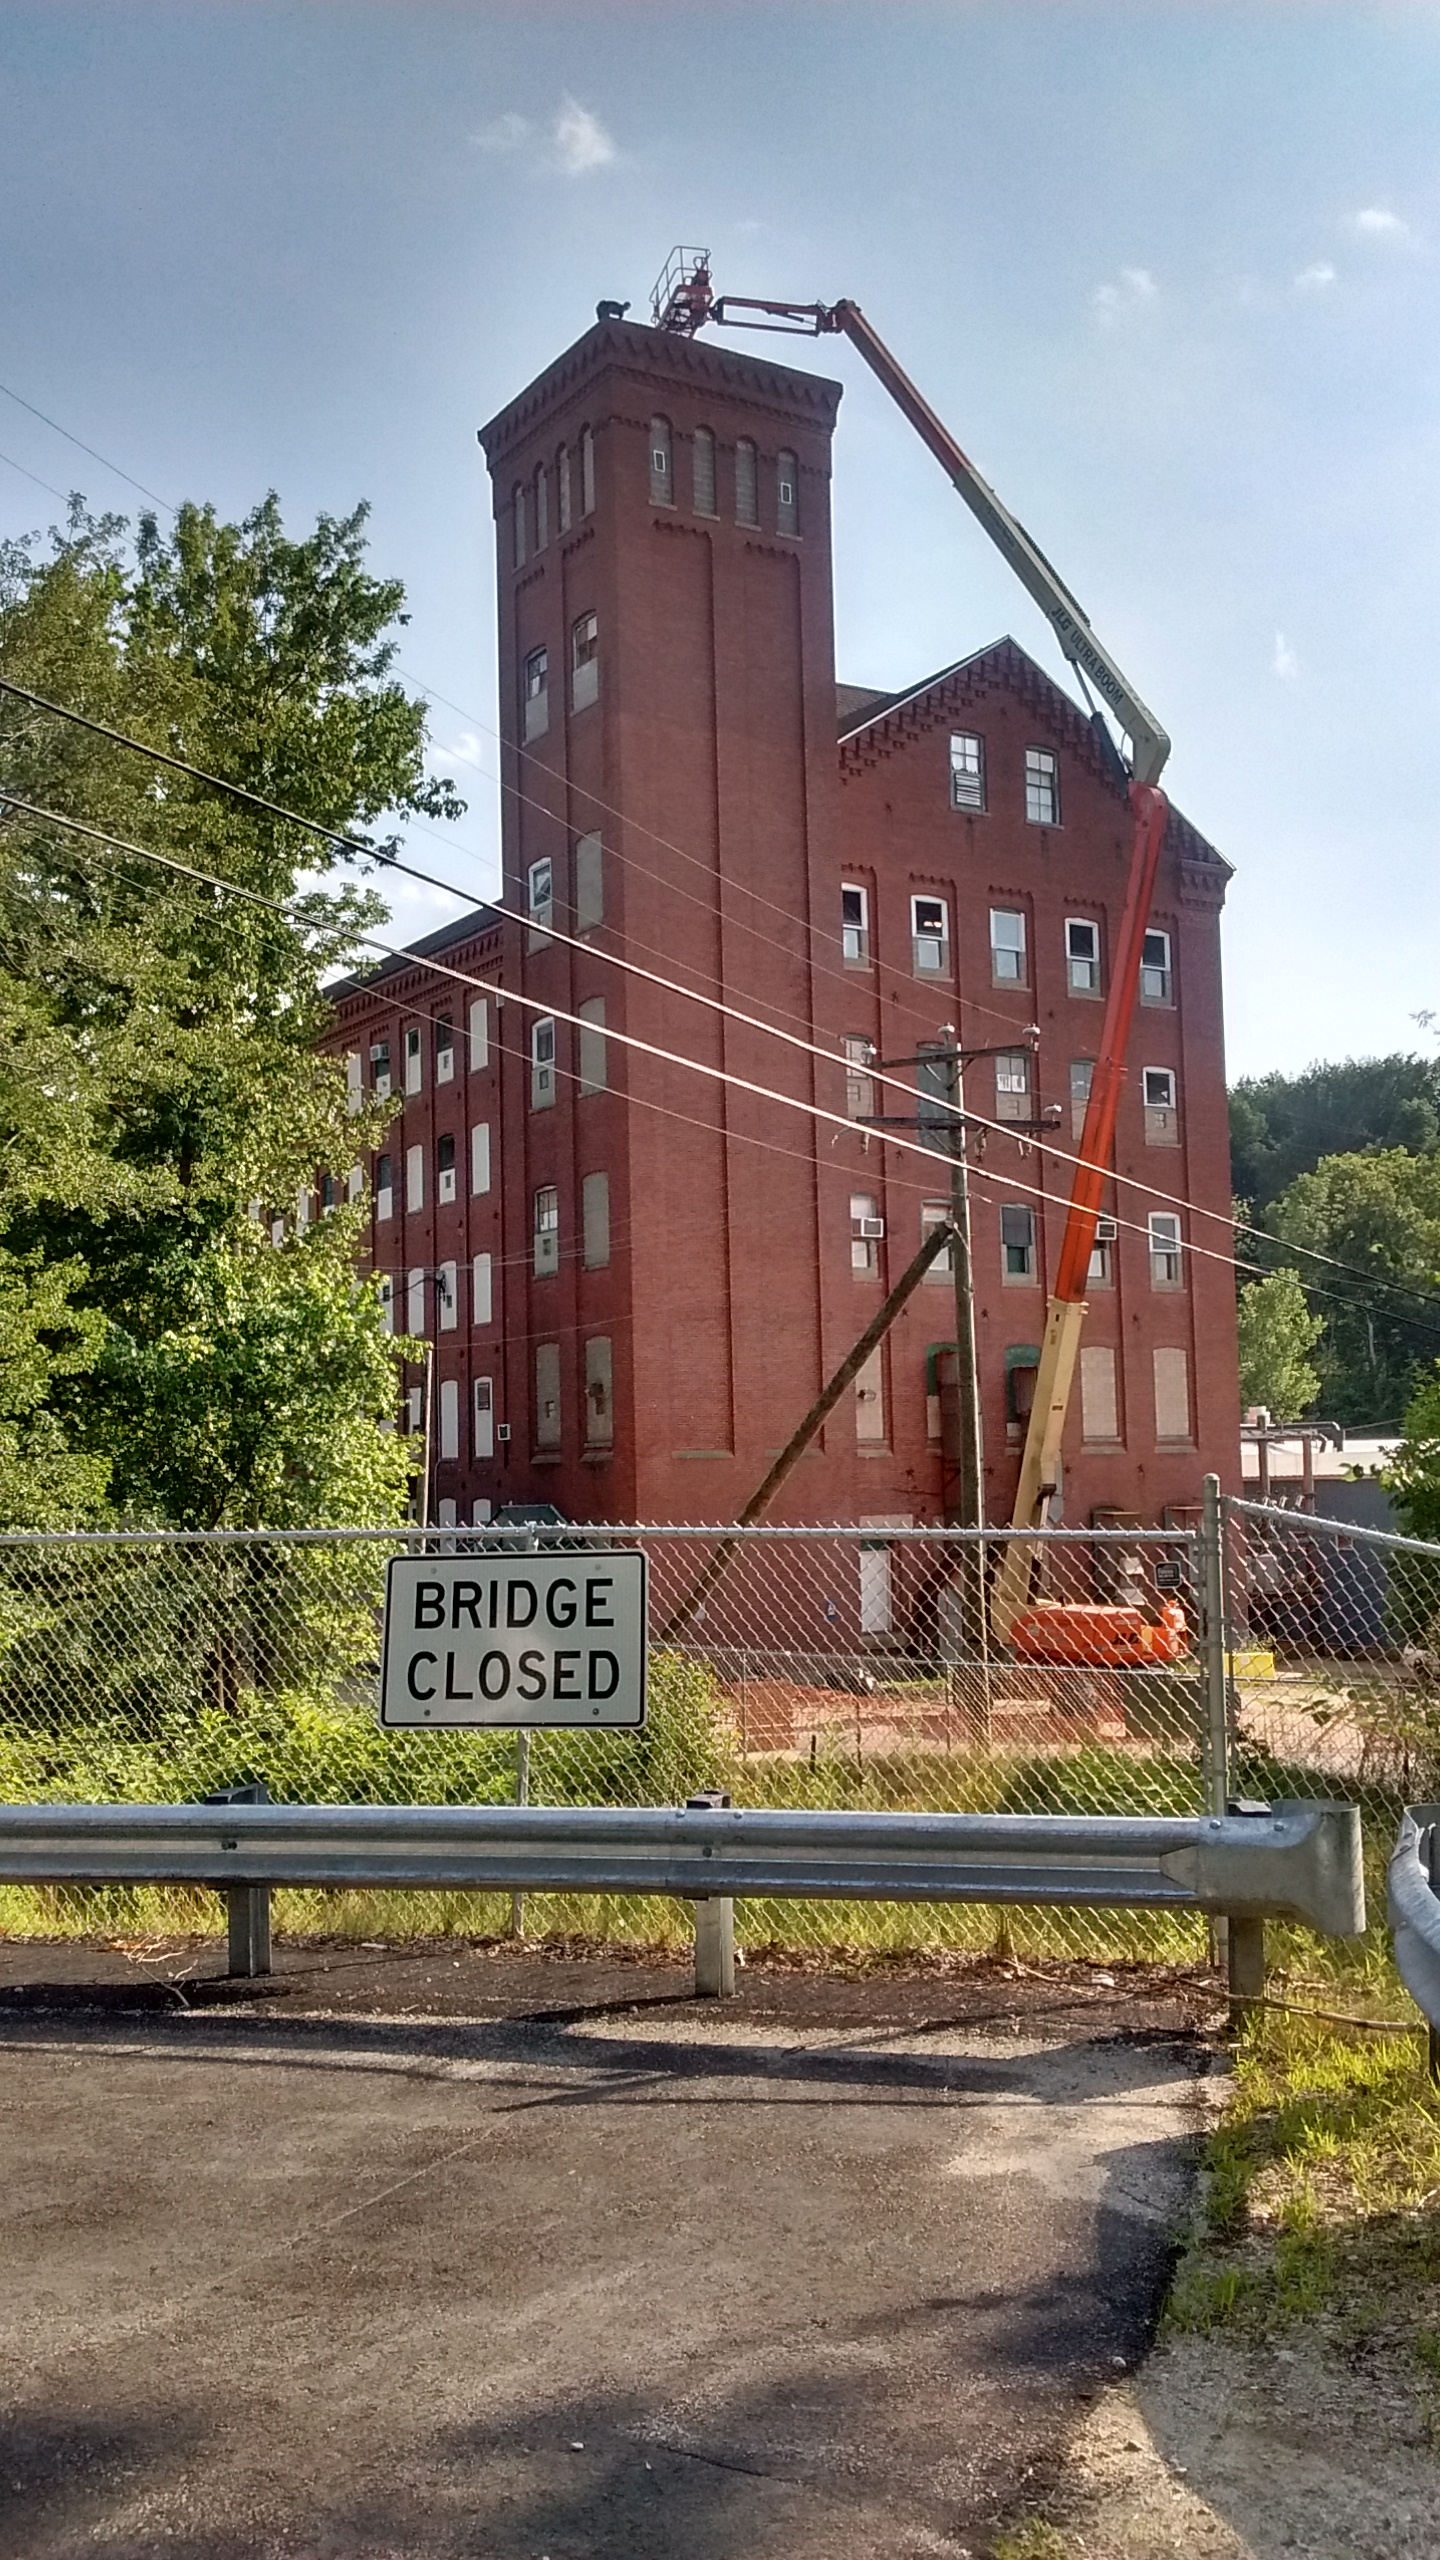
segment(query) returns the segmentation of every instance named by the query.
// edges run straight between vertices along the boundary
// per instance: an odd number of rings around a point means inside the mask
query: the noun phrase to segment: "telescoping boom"
[[[1131,745],[1127,766],[1092,700],[1092,721],[1106,759],[1127,790],[1134,826],[1127,892],[1047,1322],[1012,1517],[1016,1530],[1039,1530],[1058,1487],[1061,1444],[1086,1309],[1085,1289],[1113,1146],[1117,1111],[1139,985],[1145,933],[1168,817],[1168,803],[1159,785],[1171,740],[1096,635],[1079,604],[1033,539],[1008,510],[914,385],[854,301],[799,303],[714,295],[707,251],[676,249],[657,283],[652,306],[655,325],[688,336],[709,323],[812,336],[841,333],[857,348],[1046,617],[1088,696],[1098,695]],[[1048,1623],[1060,1657],[1074,1659],[1084,1643],[1083,1612],[1050,1602],[1029,1606],[1034,1551],[1023,1538],[1008,1540],[991,1599],[992,1632],[1003,1644],[1025,1610],[1027,1651],[1042,1647]]]

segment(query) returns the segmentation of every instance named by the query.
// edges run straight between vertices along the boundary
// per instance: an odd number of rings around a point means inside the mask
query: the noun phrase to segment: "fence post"
[[[1218,1476],[1208,1473],[1203,1482],[1202,1515],[1199,1539],[1203,1721],[1202,1741],[1206,1805],[1209,1812],[1223,1817],[1227,1809],[1229,1725],[1225,1614],[1225,1520]],[[1231,1975],[1236,1952],[1233,1924],[1226,1915],[1215,1915],[1210,1926],[1210,1952],[1213,1965]]]
[[[516,1733],[516,1759],[515,1802],[519,1807],[529,1803],[530,1730],[522,1726]],[[512,1893],[509,1934],[513,1939],[522,1940],[525,1933],[525,1896],[522,1890]]]

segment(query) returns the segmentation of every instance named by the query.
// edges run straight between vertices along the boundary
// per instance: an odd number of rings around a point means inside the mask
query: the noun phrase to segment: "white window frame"
[[[441,1016],[436,1024],[435,1067],[437,1085],[453,1080],[455,1068],[454,1057],[454,1027],[452,1018]]]
[[[1152,1289],[1174,1291],[1184,1287],[1183,1255],[1184,1245],[1179,1212],[1153,1209],[1147,1216],[1147,1235]]]
[[[841,883],[841,927],[842,959],[845,966],[867,969],[870,965],[869,912],[868,891],[863,884],[847,881]],[[858,912],[847,915],[847,901],[858,902]]]
[[[524,739],[527,743],[546,734],[549,727],[548,648],[542,644],[526,653],[522,668],[522,726]]]
[[[551,938],[549,929],[554,921],[554,860],[547,856],[532,862],[528,867],[526,884],[528,928],[527,947],[532,952],[549,946]]]
[[[1001,1271],[1004,1284],[1011,1286],[1035,1286],[1038,1279],[1038,1224],[1034,1207],[1023,1203],[1003,1203],[1000,1209]],[[1024,1268],[1012,1268],[1010,1262],[1011,1252],[1024,1252],[1025,1260]],[[1013,1229],[1018,1220],[1026,1221],[1023,1237],[1006,1233],[1007,1221]]]
[[[578,713],[598,700],[598,611],[588,608],[575,618],[571,627],[571,692],[572,710]]]
[[[1173,1004],[1173,947],[1171,935],[1167,929],[1147,928],[1143,939],[1139,994],[1141,1004],[1169,1009]],[[1152,946],[1160,946],[1159,952],[1152,956]]]
[[[1038,826],[1058,827],[1060,820],[1060,804],[1058,759],[1054,751],[1036,746],[1025,748],[1025,793],[1027,822]]]
[[[1016,1050],[997,1054],[994,1060],[995,1080],[995,1118],[1002,1121],[1029,1121],[1033,1116],[1033,1059],[1030,1050]]]
[[[1025,910],[1004,910],[991,907],[989,911],[989,924],[992,983],[1002,986],[1020,988],[1028,987],[1028,928]],[[1011,928],[1018,929],[1018,939],[1001,939],[1001,928],[1008,934]]]
[[[458,1182],[455,1139],[450,1132],[437,1134],[436,1145],[436,1193],[437,1205],[450,1205],[456,1201]],[[443,1151],[448,1142],[450,1160],[447,1165],[443,1160]]]
[[[874,1112],[875,1080],[871,1070],[875,1054],[874,1044],[868,1037],[853,1035],[844,1037],[846,1113],[853,1120],[868,1120]]]
[[[1097,996],[1101,995],[1101,942],[1099,921],[1093,918],[1067,917],[1065,921],[1067,979],[1068,990],[1072,995]],[[1076,948],[1076,936],[1089,937],[1089,951]]]
[[[417,1096],[423,1089],[423,1043],[420,1025],[408,1025],[404,1033],[404,1089],[407,1096]]]
[[[458,1297],[458,1265],[453,1259],[439,1264],[436,1274],[437,1325],[439,1330],[456,1330],[459,1322]]]
[[[982,814],[986,808],[984,739],[977,733],[957,733],[950,735],[950,805],[956,810]]]
[[[938,1226],[950,1224],[951,1204],[946,1200],[930,1200],[923,1202],[921,1210],[921,1240],[922,1244]],[[925,1274],[925,1282],[951,1283],[953,1276],[953,1239],[932,1261]]]
[[[531,1024],[531,1109],[536,1110],[555,1106],[557,1091],[556,1026],[554,1018],[545,1017]]]
[[[495,1445],[494,1386],[493,1377],[475,1377],[472,1387],[472,1419],[474,1455],[477,1461],[493,1460]]]
[[[885,1235],[885,1224],[876,1195],[854,1193],[850,1198],[851,1268],[857,1277],[878,1278],[880,1269],[879,1246]]]
[[[553,1276],[558,1273],[560,1222],[558,1185],[543,1185],[534,1190],[532,1207],[533,1267],[536,1276]]]
[[[375,1217],[377,1222],[391,1220],[394,1210],[393,1183],[393,1156],[387,1151],[381,1151],[376,1160]],[[388,1179],[381,1180],[382,1173],[388,1175]],[[322,1207],[329,1205],[324,1202],[322,1193]]]
[[[948,902],[941,896],[929,892],[912,894],[910,903],[913,971],[916,976],[948,976],[950,968],[950,939]]]
[[[1147,1067],[1142,1070],[1143,1119],[1146,1143],[1154,1145],[1177,1145],[1179,1140],[1178,1079],[1175,1069]]]

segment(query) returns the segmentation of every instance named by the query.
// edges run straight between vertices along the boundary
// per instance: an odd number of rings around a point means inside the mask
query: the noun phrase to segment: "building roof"
[[[647,384],[664,375],[676,384],[743,396],[748,403],[784,418],[807,418],[827,428],[833,424],[844,386],[833,379],[726,346],[627,321],[599,320],[476,432],[493,471],[513,445],[530,435],[549,412],[571,397],[580,384],[608,370],[628,371]]]
[[[387,981],[409,970],[417,959],[435,956],[479,939],[483,935],[499,931],[504,920],[498,910],[483,904],[377,962],[375,966],[349,975],[326,986],[322,993],[333,1006],[352,996],[371,993]]]

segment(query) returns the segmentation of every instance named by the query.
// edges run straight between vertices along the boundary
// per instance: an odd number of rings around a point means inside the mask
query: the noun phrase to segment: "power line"
[[[68,506],[71,494],[60,490],[6,453],[0,452],[0,462],[28,479]]]
[[[1,393],[107,469],[173,516],[178,512],[176,508],[99,451],[86,443],[8,386],[0,383]]]

